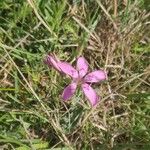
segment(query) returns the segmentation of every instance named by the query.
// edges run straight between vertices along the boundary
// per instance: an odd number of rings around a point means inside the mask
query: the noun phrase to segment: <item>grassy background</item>
[[[1,0],[0,3],[0,149],[31,150],[42,150],[51,149],[58,150],[77,149],[92,150],[107,149],[122,150],[149,149],[150,145],[150,69],[149,63],[150,45],[150,28],[149,24],[150,14],[148,13],[150,9],[150,2],[147,0],[107,0],[103,1],[95,0],[23,0]],[[53,69],[46,66],[43,61],[44,57],[49,53],[54,53],[61,59],[74,64],[78,56],[82,55],[88,60],[91,70],[100,68],[108,71],[108,80],[94,87],[102,99],[96,109],[90,107],[82,92],[78,91],[69,103],[64,103],[60,97],[61,93],[64,88],[71,80],[62,76]]]

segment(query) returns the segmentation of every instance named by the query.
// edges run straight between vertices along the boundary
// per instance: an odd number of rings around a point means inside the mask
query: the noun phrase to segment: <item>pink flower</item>
[[[44,61],[44,62],[48,64],[49,67],[51,67],[51,66],[55,68],[57,70],[61,72],[61,70],[58,66],[58,63],[61,61],[53,55],[48,55]]]
[[[87,98],[90,102],[92,106],[95,106],[97,103],[99,99],[99,97],[96,93],[94,89],[89,85],[92,83],[96,83],[106,79],[106,74],[105,72],[101,70],[97,70],[87,74],[88,70],[88,64],[84,57],[79,57],[77,61],[76,69],[69,64],[70,63],[64,62],[63,62],[57,59],[53,56],[49,55],[48,57],[47,55],[47,64],[53,66],[55,69],[68,75],[72,78],[72,82],[65,88],[62,94],[62,96],[63,100],[67,101],[68,100],[72,97],[76,90],[78,84],[79,85],[80,85],[83,91],[83,92]]]

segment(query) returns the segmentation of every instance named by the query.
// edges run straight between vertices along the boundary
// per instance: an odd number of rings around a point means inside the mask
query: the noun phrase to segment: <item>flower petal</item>
[[[98,71],[94,71],[90,73],[85,76],[84,81],[89,83],[98,82],[106,79],[106,73],[105,72],[101,70],[96,70]]]
[[[71,98],[75,92],[76,88],[77,88],[77,84],[76,83],[72,83],[68,85],[64,90],[62,96],[63,100],[65,100],[65,101]]]
[[[58,62],[60,62],[57,58],[51,55],[48,55],[46,58],[46,63],[50,66],[54,67],[56,70],[61,71],[61,70],[58,65]]]
[[[61,71],[70,76],[73,78],[78,78],[78,74],[77,70],[74,69],[69,63],[65,62],[59,62],[58,65],[61,70]]]
[[[99,97],[94,90],[89,84],[85,83],[83,84],[82,85],[82,89],[85,95],[88,99],[90,102],[92,106],[95,106],[97,103],[99,99]]]
[[[88,68],[88,64],[85,58],[83,57],[79,57],[77,61],[77,69],[79,72],[80,77],[83,78],[81,77],[85,76],[86,72],[87,74]]]

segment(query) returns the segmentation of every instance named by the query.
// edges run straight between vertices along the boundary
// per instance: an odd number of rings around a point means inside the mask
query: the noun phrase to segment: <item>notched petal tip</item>
[[[45,60],[46,63],[50,66],[51,66],[57,70],[61,72],[61,70],[58,65],[58,63],[61,61],[59,60],[54,56],[52,55],[47,55],[46,59]]]

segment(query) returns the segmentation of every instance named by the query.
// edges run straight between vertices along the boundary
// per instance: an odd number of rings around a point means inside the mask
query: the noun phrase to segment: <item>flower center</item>
[[[77,77],[79,78],[74,79],[74,82],[78,83],[76,84],[80,86],[83,82],[83,79],[81,77]]]

